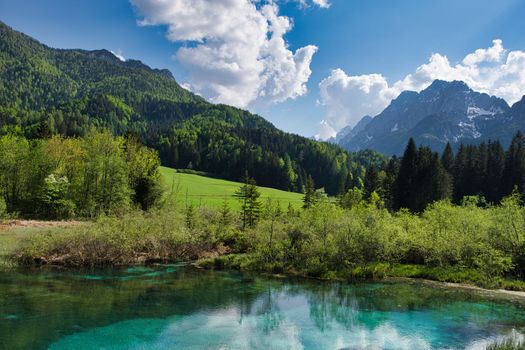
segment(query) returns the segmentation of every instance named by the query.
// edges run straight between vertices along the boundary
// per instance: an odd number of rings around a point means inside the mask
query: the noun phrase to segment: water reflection
[[[151,267],[101,273],[41,272],[0,272],[0,347],[7,349],[93,349],[98,348],[115,349],[397,349],[484,348],[486,342],[516,330],[523,332],[525,324],[525,311],[520,305],[507,301],[492,300],[469,292],[430,287],[417,284],[367,283],[358,284],[324,283],[256,278],[221,272],[202,271],[180,265]]]

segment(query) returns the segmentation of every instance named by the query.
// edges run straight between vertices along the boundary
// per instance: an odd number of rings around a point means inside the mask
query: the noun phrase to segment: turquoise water
[[[270,279],[223,272],[203,271],[181,265],[146,267],[116,271],[87,273],[43,270],[27,272],[0,272],[0,349],[269,349],[484,349],[488,342],[513,334],[525,334],[525,306],[518,300],[500,299],[488,294],[462,290],[432,287],[417,283],[326,283],[296,280]]]

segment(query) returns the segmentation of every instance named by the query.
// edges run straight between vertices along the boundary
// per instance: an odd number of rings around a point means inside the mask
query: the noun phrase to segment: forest
[[[418,148],[414,141],[410,138],[402,158],[393,157],[378,168],[371,166],[367,169],[362,187],[365,197],[369,198],[372,192],[376,192],[381,198],[388,209],[394,211],[406,208],[414,212],[421,212],[430,204],[436,201],[447,199],[458,205],[475,197],[480,206],[499,203],[502,199],[515,191],[523,196],[525,192],[525,139],[522,133],[518,132],[513,138],[508,150],[504,150],[499,141],[491,141],[481,143],[477,145],[465,145],[461,144],[455,155],[449,143],[445,148],[441,156],[424,146]]]
[[[104,215],[119,215],[133,208],[148,209],[158,201],[162,194],[159,173],[159,161],[157,152],[144,146],[131,135],[124,137],[114,137],[108,132],[97,132],[93,131],[82,138],[64,138],[57,136],[48,139],[28,140],[23,137],[12,135],[0,136],[0,217],[26,217],[50,220],[61,220],[75,218],[94,218]]]
[[[349,153],[335,145],[319,142],[297,135],[283,132],[261,117],[237,108],[210,103],[180,86],[166,70],[153,69],[136,60],[121,61],[107,50],[88,51],[52,49],[21,33],[17,32],[0,22],[0,135],[15,134],[30,139],[39,139],[57,135],[68,137],[83,137],[93,129],[106,129],[119,136],[134,133],[147,146],[158,150],[162,165],[174,168],[187,168],[207,172],[226,179],[237,181],[248,171],[260,185],[302,193],[307,176],[312,176],[318,186],[325,188],[327,193],[334,195],[339,191],[339,184],[350,177],[356,180],[363,177],[365,169],[370,164],[380,165],[385,157],[376,152],[368,151]]]

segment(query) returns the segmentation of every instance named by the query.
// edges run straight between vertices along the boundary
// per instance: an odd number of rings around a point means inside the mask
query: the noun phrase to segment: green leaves
[[[36,217],[48,219],[66,219],[74,216],[89,217],[96,217],[102,214],[110,215],[121,214],[135,204],[146,210],[156,204],[162,193],[158,168],[160,163],[156,152],[141,145],[137,140],[116,138],[107,132],[93,132],[81,139],[67,139],[56,137],[44,140],[29,141],[22,137],[9,135],[0,138],[0,195],[5,203],[9,213],[19,213],[24,216]]]

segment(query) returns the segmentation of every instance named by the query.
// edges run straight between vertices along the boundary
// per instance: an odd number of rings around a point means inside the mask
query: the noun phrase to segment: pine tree
[[[405,151],[394,185],[394,194],[393,205],[394,209],[407,208],[414,212],[420,212],[424,210],[427,205],[435,201],[447,198],[451,195],[451,177],[442,165],[438,154],[434,152],[428,147],[422,147],[418,150],[413,139],[410,139]]]
[[[195,228],[195,223],[196,219],[195,210],[192,202],[187,206],[185,214],[186,227],[191,230]]]
[[[387,164],[385,170],[385,176],[383,180],[381,185],[383,192],[383,199],[385,203],[385,207],[389,209],[389,210],[393,210],[394,205],[395,193],[395,185],[396,179],[398,175],[400,164],[400,160],[394,155]]]
[[[414,198],[413,186],[415,185],[415,177],[417,169],[416,165],[417,163],[417,150],[415,142],[411,137],[404,152],[397,178],[394,185],[395,189],[394,209],[410,208]]]
[[[520,130],[512,140],[511,144],[506,154],[505,165],[502,184],[502,195],[505,196],[510,194],[516,185],[519,192],[523,194],[525,186],[525,139]]]
[[[307,209],[312,207],[315,203],[316,201],[315,184],[313,178],[309,175],[306,180],[305,193],[303,200],[303,208]]]
[[[416,179],[415,183],[412,203],[408,208],[415,212],[420,212],[424,210],[428,204],[450,197],[451,191],[451,181],[450,176],[441,163],[438,154],[433,152],[429,147],[421,147],[418,152],[417,161]]]
[[[483,185],[485,198],[490,202],[495,203],[500,201],[502,197],[501,191],[503,172],[505,165],[505,153],[499,141],[491,142],[489,140],[487,148],[487,156],[486,173]]]
[[[380,183],[379,174],[375,166],[369,166],[366,171],[364,185],[365,198],[370,200],[370,195],[374,192],[378,192],[378,191],[380,187]]]
[[[452,174],[454,163],[454,157],[452,149],[452,148],[449,142],[447,144],[444,150],[441,158],[441,162],[445,170],[451,174]]]
[[[234,196],[241,201],[241,213],[243,225],[243,231],[248,227],[255,227],[259,218],[261,210],[261,205],[259,201],[260,193],[257,187],[255,179],[249,177],[247,172],[244,179],[244,185],[240,187]]]
[[[224,200],[220,210],[219,213],[219,222],[222,227],[225,227],[230,225],[231,221],[231,211],[228,202]]]

